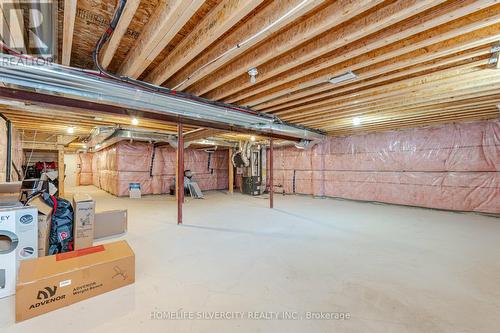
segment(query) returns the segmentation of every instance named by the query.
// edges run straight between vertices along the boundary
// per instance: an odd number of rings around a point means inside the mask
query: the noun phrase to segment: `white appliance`
[[[38,212],[36,207],[25,207],[17,205],[14,207],[4,207],[0,208],[0,298],[6,297],[15,294],[16,280],[20,260],[29,259],[38,257]]]

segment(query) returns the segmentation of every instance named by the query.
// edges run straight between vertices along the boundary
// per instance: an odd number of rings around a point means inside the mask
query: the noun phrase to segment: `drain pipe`
[[[1,113],[0,112],[0,117],[5,120],[6,124],[7,132],[7,141],[6,172],[6,182],[10,182],[11,181],[11,177],[12,155],[12,125],[11,120],[10,120]]]

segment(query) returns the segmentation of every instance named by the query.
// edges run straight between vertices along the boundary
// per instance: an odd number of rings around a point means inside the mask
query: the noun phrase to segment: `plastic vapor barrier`
[[[0,119],[0,182],[4,182],[6,178],[6,171],[7,149],[7,133],[6,122],[2,119]],[[24,156],[22,147],[22,143],[21,134],[13,126],[12,131],[12,160],[18,170],[22,173],[22,167],[24,160]],[[11,180],[14,181],[20,180],[13,166],[11,172]]]
[[[176,150],[168,145],[156,147],[152,144],[139,142],[127,142],[123,141],[95,153],[79,154],[80,164],[78,176],[80,186],[92,184],[112,194],[119,196],[128,196],[129,183],[141,183],[141,194],[162,194],[169,193],[170,187],[174,182],[176,162]],[[228,189],[228,152],[223,150],[210,153],[201,150],[185,149],[185,169],[189,169],[194,173],[193,180],[197,182],[202,190]]]
[[[310,194],[318,196],[324,196],[452,210],[500,213],[500,120],[455,124],[432,127],[340,137],[333,137],[309,150],[301,150],[291,147],[275,149],[274,162],[274,183],[276,192]]]

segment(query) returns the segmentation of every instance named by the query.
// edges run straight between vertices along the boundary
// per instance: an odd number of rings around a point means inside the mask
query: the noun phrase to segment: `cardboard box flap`
[[[51,215],[52,213],[52,207],[51,207],[47,204],[45,202],[39,195],[28,202],[28,205],[32,206],[37,208],[39,212],[47,216]]]
[[[78,270],[85,267],[96,265],[96,262],[103,263],[114,261],[123,257],[134,256],[134,252],[125,240],[111,243],[65,253],[61,255],[54,255],[31,260],[26,260],[22,262],[19,271],[17,285],[28,284],[47,277],[69,272],[73,270]]]
[[[74,193],[73,200],[76,202],[84,202],[93,201],[92,197],[88,194],[80,193],[76,193],[75,195]]]
[[[1,182],[0,185],[0,202],[13,202],[18,201],[20,196],[22,184],[22,182]]]

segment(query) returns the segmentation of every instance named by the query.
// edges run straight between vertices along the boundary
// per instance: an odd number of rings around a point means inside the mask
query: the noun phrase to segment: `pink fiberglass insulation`
[[[5,181],[6,177],[6,170],[7,148],[7,135],[6,122],[2,119],[0,119],[0,182]],[[22,147],[22,140],[20,132],[13,128],[12,135],[12,161],[15,166],[19,172],[22,172],[22,167],[24,160],[24,155]],[[20,179],[14,167],[12,167],[11,178],[12,181],[16,181]]]
[[[77,185],[93,185],[93,174],[92,170],[93,154],[91,153],[80,153],[77,157],[77,172],[76,177]]]
[[[138,142],[131,143],[123,141],[93,154],[91,158],[82,156],[80,160],[82,164],[80,176],[80,184],[90,183],[117,196],[127,196],[130,183],[140,183],[142,195],[151,194],[160,194],[169,193],[170,186],[174,183],[176,160],[176,150],[169,146],[163,146],[154,148],[153,144]],[[185,169],[189,169],[194,173],[193,180],[197,182],[202,190],[226,189],[228,185],[227,156],[227,151],[216,151],[210,154],[204,151],[189,149],[185,150]],[[82,171],[83,170],[90,171],[90,175]]]
[[[191,170],[193,174],[192,180],[198,183],[201,190],[208,190],[227,189],[228,185],[228,153],[224,150],[216,151],[210,154],[202,150],[185,149],[185,170]],[[155,153],[155,157],[153,165],[153,175],[156,179],[153,183],[153,193],[168,193],[170,185],[172,185],[175,176],[176,154],[176,150],[169,146],[156,147]]]
[[[452,210],[500,213],[500,120],[465,123],[343,137],[333,137],[309,150],[300,150],[293,147],[277,148],[274,155],[275,183],[275,192],[312,194],[319,196],[327,196]]]

